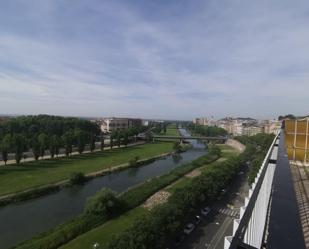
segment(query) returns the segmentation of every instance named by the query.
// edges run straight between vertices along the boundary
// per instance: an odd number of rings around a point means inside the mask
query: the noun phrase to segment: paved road
[[[233,223],[233,219],[239,217],[239,208],[244,204],[244,200],[247,195],[249,187],[246,181],[247,177],[244,173],[243,175],[238,176],[234,183],[230,188],[226,194],[221,200],[214,204],[210,213],[197,227],[190,235],[186,237],[182,244],[177,248],[181,249],[224,249],[224,237],[232,234]]]

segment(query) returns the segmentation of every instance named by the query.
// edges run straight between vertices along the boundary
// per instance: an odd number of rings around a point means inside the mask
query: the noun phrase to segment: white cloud
[[[304,11],[309,5],[306,1],[301,1],[297,4],[293,1],[261,1],[251,2],[240,1],[202,1],[189,8],[171,4],[153,9],[146,2],[142,8],[129,2],[76,1],[75,5],[68,9],[67,4],[61,1],[43,1],[33,11],[33,1],[14,1],[6,10],[2,9],[0,21],[0,106],[0,113],[52,113],[66,115],[80,115],[91,116],[114,115],[188,119],[201,115],[210,115],[223,116],[228,115],[266,117],[288,112],[306,113],[305,106],[309,89],[308,79],[309,59],[309,32],[307,25],[309,17]]]

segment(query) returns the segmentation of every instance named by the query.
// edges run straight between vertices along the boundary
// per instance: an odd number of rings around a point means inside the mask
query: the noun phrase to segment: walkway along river
[[[42,232],[47,231],[52,228],[71,219],[81,213],[83,210],[86,199],[94,194],[103,187],[109,188],[117,192],[121,192],[150,178],[162,175],[174,168],[191,161],[205,154],[206,152],[204,145],[195,140],[189,140],[193,148],[181,154],[182,159],[175,161],[172,156],[161,159],[139,168],[132,168],[93,179],[83,185],[64,188],[58,192],[24,202],[13,204],[0,208],[0,248],[5,249],[9,248]],[[180,129],[180,133],[186,136],[190,135],[184,129]]]

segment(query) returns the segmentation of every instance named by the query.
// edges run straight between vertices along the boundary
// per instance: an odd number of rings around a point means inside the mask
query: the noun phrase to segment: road
[[[225,195],[221,200],[217,202],[213,205],[212,210],[207,217],[202,219],[202,221],[190,235],[185,238],[181,245],[176,248],[183,249],[224,249],[224,237],[227,236],[232,235],[233,223],[233,219],[238,218],[239,216],[239,209],[244,203],[245,198],[248,193],[249,187],[247,183],[247,174],[239,175]]]

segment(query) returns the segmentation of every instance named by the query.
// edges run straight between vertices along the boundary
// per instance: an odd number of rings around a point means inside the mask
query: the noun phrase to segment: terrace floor
[[[293,181],[296,196],[299,212],[301,223],[303,233],[306,246],[306,248],[309,248],[309,167],[300,162],[291,162],[290,165]]]

